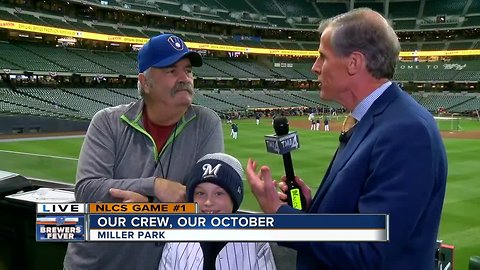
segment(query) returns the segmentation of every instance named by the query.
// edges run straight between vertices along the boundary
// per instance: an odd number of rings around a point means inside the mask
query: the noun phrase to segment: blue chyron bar
[[[274,242],[283,241],[308,242],[317,241],[364,242],[384,242],[389,240],[389,215],[380,214],[234,214],[221,214],[215,215],[191,213],[179,209],[175,210],[178,205],[165,205],[166,210],[173,208],[171,211],[164,211],[153,204],[144,205],[134,204],[114,204],[118,207],[90,207],[98,204],[37,204],[36,233],[36,240],[40,242],[65,241],[69,242],[76,241],[270,241]]]

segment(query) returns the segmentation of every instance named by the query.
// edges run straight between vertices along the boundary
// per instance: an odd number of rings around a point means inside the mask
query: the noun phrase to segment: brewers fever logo
[[[82,241],[85,239],[84,230],[84,216],[37,216],[36,226],[37,234],[37,241],[59,240],[70,241]]]

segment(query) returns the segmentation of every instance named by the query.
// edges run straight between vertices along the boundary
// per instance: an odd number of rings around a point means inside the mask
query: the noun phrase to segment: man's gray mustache
[[[194,92],[194,88],[192,84],[188,83],[178,83],[180,84],[176,84],[173,90],[174,93],[184,90],[186,90],[191,94],[195,93]]]

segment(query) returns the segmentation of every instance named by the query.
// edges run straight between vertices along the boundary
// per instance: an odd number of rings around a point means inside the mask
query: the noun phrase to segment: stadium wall
[[[38,116],[34,116],[0,115],[0,135],[17,134],[51,133],[68,132],[85,132],[88,127],[89,121],[60,119]]]

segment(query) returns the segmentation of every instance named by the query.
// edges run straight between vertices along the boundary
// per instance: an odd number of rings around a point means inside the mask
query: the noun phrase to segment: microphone
[[[287,193],[287,203],[294,208],[301,210],[305,210],[306,205],[304,196],[299,186],[295,181],[295,176],[290,152],[300,147],[297,132],[289,132],[289,126],[287,118],[282,116],[275,118],[273,126],[274,124],[275,135],[266,135],[265,140],[267,152],[283,155],[283,160],[287,182],[286,183],[288,188]]]
[[[339,142],[343,143],[347,143],[349,139],[349,138],[346,133],[342,132],[341,132],[339,136]]]
[[[353,134],[353,132],[352,132],[355,127],[352,127],[349,131],[345,132],[341,132],[339,136],[339,142],[344,144],[348,143],[348,142],[352,136]]]

